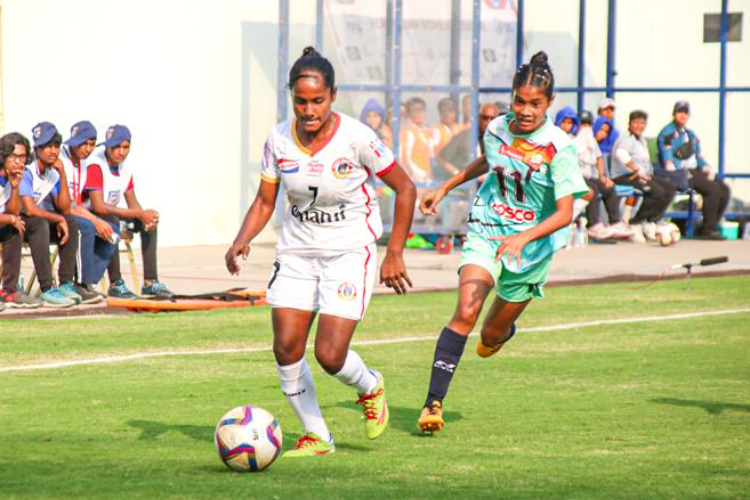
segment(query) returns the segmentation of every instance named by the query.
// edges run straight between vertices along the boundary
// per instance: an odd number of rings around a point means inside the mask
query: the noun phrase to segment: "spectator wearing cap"
[[[689,172],[688,181],[689,185],[703,197],[703,224],[695,237],[706,239],[719,240],[725,239],[718,230],[718,225],[730,200],[730,188],[721,180],[716,178],[715,174],[702,154],[700,141],[697,135],[686,126],[690,116],[690,104],[686,101],[678,101],[673,107],[673,121],[664,127],[659,134],[657,139],[660,167],[668,172],[683,171]]]
[[[157,228],[159,221],[159,213],[152,209],[143,209],[136,196],[132,171],[126,162],[131,146],[131,133],[125,125],[113,125],[107,129],[104,143],[94,151],[87,163],[87,175],[85,187],[86,206],[92,212],[119,227],[121,220],[127,221],[134,232],[138,232],[141,238],[144,272],[144,284],[141,290],[141,295],[149,296],[170,297],[174,295],[158,280],[157,263]],[[119,255],[116,251],[108,266],[110,285],[108,292],[109,296],[123,298],[134,298],[135,294],[127,288],[121,275]],[[119,207],[124,198],[127,208]]]
[[[610,158],[613,152],[613,147],[620,135],[615,126],[614,119],[616,104],[614,100],[610,98],[605,98],[600,101],[598,108],[598,115],[595,120],[593,126],[593,132],[602,152],[606,168],[611,167],[611,162]]]
[[[116,240],[119,227],[94,215],[83,203],[83,196],[87,170],[84,163],[95,149],[97,134],[95,127],[88,121],[82,121],[72,125],[69,139],[62,146],[60,155],[65,171],[71,198],[71,211],[76,218],[80,233],[79,239],[78,266],[79,281],[76,285],[76,291],[82,298],[82,303],[94,303],[102,301],[104,297],[93,289],[101,279],[117,248]]]
[[[594,199],[586,206],[586,215],[588,222],[588,232],[590,237],[598,239],[625,238],[632,236],[632,230],[622,220],[620,212],[620,198],[617,194],[614,182],[608,175],[604,166],[603,155],[593,133],[592,127],[594,120],[593,113],[584,109],[576,119],[578,129],[573,141],[577,148],[579,166],[587,184],[594,194]],[[601,216],[601,204],[598,198],[601,198],[607,212],[609,225],[605,224]]]
[[[48,122],[41,122],[31,129],[34,151],[34,160],[26,168],[19,189],[23,210],[23,217],[26,229],[25,239],[29,244],[34,265],[42,293],[40,298],[47,307],[69,307],[83,301],[74,284],[75,268],[79,242],[79,233],[77,221],[70,211],[71,207],[70,193],[64,168],[60,156],[62,137],[55,126]],[[60,261],[59,270],[59,286],[55,286],[50,259],[49,246],[52,241],[58,244]]]
[[[653,167],[650,160],[647,142],[643,134],[647,124],[647,114],[639,109],[630,113],[628,133],[619,138],[613,149],[613,158],[611,172],[614,182],[618,184],[631,186],[643,192],[643,201],[638,211],[631,221],[631,226],[635,232],[633,236],[637,241],[656,240],[657,224],[661,219],[676,193],[676,187],[670,182],[664,179],[653,176]]]
[[[26,164],[31,161],[31,149],[29,141],[21,134],[15,132],[4,135],[0,140],[0,245],[2,245],[2,286],[0,290],[0,310],[7,308],[35,308],[41,305],[39,300],[28,296],[17,289],[20,275],[22,242],[25,229],[25,224],[20,215],[22,205],[19,194],[19,188],[25,169]]]
[[[368,100],[362,110],[360,116],[360,121],[368,126],[375,132],[378,137],[389,149],[393,149],[393,135],[390,127],[386,122],[386,113],[384,108],[379,104],[377,100],[373,98]]]

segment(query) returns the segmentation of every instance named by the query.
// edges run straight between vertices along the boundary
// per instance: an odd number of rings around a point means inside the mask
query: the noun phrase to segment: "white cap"
[[[612,98],[606,97],[599,101],[598,109],[605,109],[610,107],[612,108],[616,108],[616,104],[614,100]]]

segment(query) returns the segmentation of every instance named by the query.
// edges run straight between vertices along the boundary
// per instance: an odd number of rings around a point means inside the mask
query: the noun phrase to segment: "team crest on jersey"
[[[278,159],[278,166],[282,174],[290,174],[299,172],[299,162],[296,160],[282,159]]]
[[[341,300],[351,301],[355,299],[357,295],[356,287],[352,283],[344,282],[339,286],[338,291],[338,295]]]
[[[332,169],[334,176],[338,179],[345,179],[354,169],[353,162],[346,158],[340,158],[333,163]]]
[[[378,158],[382,158],[386,154],[385,145],[379,139],[375,139],[369,143],[369,147]]]
[[[500,154],[525,163],[535,171],[539,171],[544,163],[550,164],[557,151],[553,143],[549,143],[546,147],[539,146],[521,138],[515,138],[510,147],[504,144],[500,146],[499,152]]]
[[[323,163],[316,160],[312,160],[308,162],[306,172],[307,176],[317,177],[321,177],[323,171],[325,167]]]

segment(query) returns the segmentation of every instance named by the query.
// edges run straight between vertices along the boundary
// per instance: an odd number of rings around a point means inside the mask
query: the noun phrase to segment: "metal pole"
[[[461,22],[461,0],[452,0],[451,24],[450,43],[450,70],[449,81],[450,85],[458,85],[460,81],[460,44]],[[457,103],[460,96],[456,93],[452,93],[451,96]]]
[[[517,0],[517,22],[516,45],[516,67],[520,67],[523,63],[524,55],[524,8],[525,0]]]
[[[476,151],[478,139],[478,120],[479,96],[480,74],[479,58],[481,47],[481,0],[473,0],[472,50],[471,86],[472,88],[471,95],[471,113],[474,118],[471,122],[471,152]]]
[[[316,0],[316,16],[315,39],[315,47],[318,52],[323,53],[324,37],[324,0]]]
[[[577,95],[577,111],[580,113],[584,108],[584,100],[585,94],[583,90],[585,86],[585,39],[586,27],[585,29],[586,20],[585,16],[586,10],[586,0],[580,0],[579,7],[579,22],[578,45],[578,69],[577,82],[578,86]]]
[[[616,45],[616,0],[609,0],[608,7],[608,25],[607,48],[606,83],[606,93],[607,97],[614,98],[615,92],[615,80],[616,72],[615,67]]]
[[[394,0],[388,0],[386,6],[386,14],[385,37],[386,44],[385,51],[385,82],[387,86],[392,87],[393,83],[393,69],[394,19]],[[386,100],[385,105],[386,110],[393,108],[393,101],[391,92],[386,92],[385,95]]]
[[[725,146],[726,98],[727,94],[726,87],[727,59],[728,15],[728,0],[722,0],[721,7],[720,47],[720,62],[719,105],[719,140],[718,173],[719,177],[723,177],[725,169]]]
[[[401,125],[400,121],[401,83],[402,49],[402,27],[403,13],[402,8],[403,4],[403,0],[395,0],[394,13],[393,76],[393,84],[391,92],[391,96],[393,104],[392,117],[393,115],[392,127],[395,158],[400,158],[400,131]]]
[[[279,0],[279,30],[277,84],[277,122],[281,122],[287,119],[288,111],[288,105],[287,94],[289,31],[289,0]]]

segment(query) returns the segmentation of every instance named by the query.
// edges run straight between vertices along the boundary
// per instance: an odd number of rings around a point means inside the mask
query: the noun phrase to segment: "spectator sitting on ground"
[[[18,290],[21,264],[21,255],[23,236],[25,225],[20,215],[22,205],[19,194],[19,186],[24,174],[26,164],[31,160],[30,142],[20,133],[10,133],[0,138],[0,245],[2,245],[2,288],[0,288],[0,310],[7,308],[35,308],[41,306],[41,301],[35,298],[30,297]]]
[[[598,114],[593,125],[593,131],[596,139],[599,144],[607,170],[611,167],[611,156],[613,153],[613,147],[620,135],[615,126],[614,119],[616,104],[614,100],[610,98],[604,98],[599,102]]]
[[[415,182],[424,182],[430,180],[431,172],[431,163],[433,159],[433,149],[430,130],[426,125],[426,104],[424,100],[418,97],[413,97],[407,101],[406,106],[409,119],[409,123],[402,127],[401,138],[401,164]]]
[[[668,181],[654,176],[646,139],[643,134],[647,124],[647,115],[644,111],[636,110],[630,113],[628,133],[619,138],[613,149],[612,175],[614,182],[618,184],[631,186],[643,192],[643,202],[631,223],[633,231],[633,238],[637,241],[655,240],[657,232],[656,223],[660,221],[676,192],[675,186]]]
[[[370,99],[365,104],[360,115],[360,121],[368,126],[375,132],[378,137],[389,149],[393,150],[393,135],[390,127],[385,120],[386,116],[385,109],[374,99]]]
[[[113,125],[107,131],[103,147],[97,148],[87,163],[87,176],[85,188],[86,205],[88,209],[118,227],[122,219],[132,224],[134,231],[140,233],[142,248],[144,275],[144,284],[141,290],[141,295],[169,298],[175,295],[158,279],[157,264],[157,227],[159,223],[159,214],[156,210],[142,208],[136,196],[132,171],[125,162],[130,152],[131,142],[131,133],[125,125]],[[135,294],[128,289],[121,275],[119,253],[115,252],[108,266],[110,284],[108,295],[112,297],[127,298],[134,298]],[[124,197],[128,208],[122,208],[118,206]]]
[[[715,178],[715,173],[702,155],[700,140],[694,132],[686,127],[688,121],[690,117],[690,104],[686,101],[678,101],[673,107],[673,121],[664,127],[659,134],[657,142],[658,146],[660,167],[668,172],[683,170],[689,172],[688,179],[689,186],[699,193],[703,199],[703,225],[696,234],[697,238],[716,240],[721,240],[725,239],[718,230],[719,223],[722,218],[730,200],[730,189],[722,180]]]
[[[589,236],[596,239],[619,238],[628,238],[632,236],[633,232],[629,226],[622,221],[620,210],[620,198],[617,194],[615,184],[609,176],[604,167],[603,156],[593,133],[592,126],[594,118],[591,112],[584,110],[579,117],[579,126],[577,134],[574,140],[578,153],[579,166],[588,186],[594,192],[595,197],[587,207],[587,213]],[[601,217],[601,204],[598,199],[600,195],[607,212],[609,225],[604,224]]]
[[[458,107],[455,101],[450,98],[443,98],[438,103],[438,109],[440,118],[440,122],[432,129],[433,136],[434,154],[437,156],[442,149],[458,134],[463,130],[465,130],[471,125],[467,124],[462,125],[457,123],[458,113]]]
[[[25,225],[25,241],[29,243],[34,265],[42,293],[40,297],[46,307],[70,307],[83,301],[74,284],[75,271],[79,240],[79,231],[76,219],[70,212],[71,205],[70,194],[63,165],[59,157],[62,138],[54,125],[48,122],[41,122],[32,129],[34,148],[34,161],[26,167],[19,189],[19,193],[23,207],[23,218]],[[60,261],[59,268],[59,286],[55,286],[50,258],[49,246],[52,241],[58,244]]]

